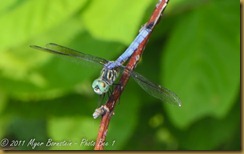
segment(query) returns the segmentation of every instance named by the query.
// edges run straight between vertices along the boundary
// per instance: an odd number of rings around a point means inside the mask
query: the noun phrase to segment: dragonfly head
[[[92,89],[93,87],[94,92],[100,95],[104,94],[105,93],[109,90],[109,85],[103,80],[99,78],[95,80],[94,81],[92,85]]]

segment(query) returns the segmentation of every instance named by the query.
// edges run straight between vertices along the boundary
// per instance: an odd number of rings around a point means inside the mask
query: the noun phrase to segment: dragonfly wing
[[[34,45],[29,46],[31,47],[40,50],[56,54],[66,56],[72,57],[83,60],[90,62],[91,62],[103,65],[107,63],[108,61],[102,58],[94,56],[77,51],[60,45],[52,43],[50,43],[45,46],[47,47],[42,47]]]
[[[181,106],[181,101],[179,97],[173,92],[161,86],[154,83],[153,83],[147,79],[143,76],[136,72],[131,72],[131,75],[135,81],[139,84],[141,88],[145,90],[146,92],[155,97],[165,102],[179,106]]]

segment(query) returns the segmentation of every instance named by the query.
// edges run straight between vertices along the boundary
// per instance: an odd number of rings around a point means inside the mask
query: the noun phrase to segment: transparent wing
[[[45,47],[35,46],[37,45],[31,45],[32,48],[48,52],[60,55],[72,57],[83,60],[90,62],[96,63],[102,65],[106,64],[108,61],[102,58],[94,56],[77,51],[60,45],[52,43],[50,43],[46,45],[46,49]]]
[[[135,81],[139,84],[141,88],[145,90],[146,92],[155,97],[165,102],[176,105],[180,107],[181,105],[181,101],[179,97],[173,92],[165,88],[155,84],[150,81],[138,73],[134,72],[131,72],[131,75]]]

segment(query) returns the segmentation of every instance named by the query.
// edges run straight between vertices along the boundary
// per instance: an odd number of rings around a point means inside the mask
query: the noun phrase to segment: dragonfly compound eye
[[[101,95],[107,92],[109,88],[109,85],[107,83],[100,79],[96,79],[96,81],[95,79],[92,85],[92,89],[93,87],[94,92],[100,95]]]

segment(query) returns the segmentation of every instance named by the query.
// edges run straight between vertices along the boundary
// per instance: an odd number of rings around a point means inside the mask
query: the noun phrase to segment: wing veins
[[[165,102],[176,105],[181,106],[181,101],[179,97],[173,92],[164,87],[161,86],[154,83],[150,81],[140,74],[136,72],[132,71],[131,74],[134,80],[138,83],[141,88],[151,95]]]
[[[75,58],[84,60],[90,62],[96,63],[102,65],[106,64],[108,61],[105,59],[98,57],[87,54],[71,49],[57,44],[51,43],[50,43],[45,46],[47,47],[43,47],[35,45],[31,45],[32,48],[44,51],[51,53],[57,54],[62,56],[66,56],[73,57]]]

